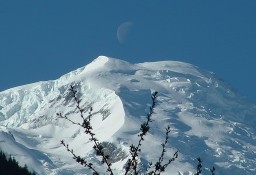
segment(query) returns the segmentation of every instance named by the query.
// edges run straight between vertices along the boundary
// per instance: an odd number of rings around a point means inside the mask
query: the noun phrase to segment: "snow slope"
[[[88,170],[78,165],[60,143],[62,139],[67,143],[78,153],[94,163],[104,174],[105,170],[99,162],[98,158],[94,156],[92,146],[83,130],[67,121],[57,117],[56,113],[61,112],[75,121],[80,122],[79,113],[75,108],[75,104],[68,89],[72,84],[78,89],[82,107],[88,110],[92,105],[94,114],[92,120],[92,125],[98,139],[103,142],[115,148],[113,152],[113,167],[117,174],[122,174],[122,168],[126,162],[129,146],[133,143],[137,143],[140,124],[144,121],[151,100],[150,96],[153,91],[159,92],[150,132],[143,143],[143,150],[141,156],[141,170],[145,167],[148,161],[154,161],[159,157],[161,149],[160,142],[164,140],[165,126],[170,125],[172,129],[166,155],[170,157],[175,151],[179,150],[179,157],[167,170],[166,174],[188,174],[195,171],[197,157],[202,157],[204,167],[210,167],[215,166],[217,170],[216,174],[235,175],[247,174],[252,175],[256,173],[256,132],[255,128],[256,120],[256,106],[248,102],[213,74],[202,70],[190,64],[174,61],[164,61],[133,64],[120,60],[103,56],[100,56],[91,63],[65,75],[56,80],[35,83],[9,89],[0,93],[0,148],[13,156],[23,164],[43,175],[56,175],[91,174]],[[206,169],[203,174],[208,174]]]

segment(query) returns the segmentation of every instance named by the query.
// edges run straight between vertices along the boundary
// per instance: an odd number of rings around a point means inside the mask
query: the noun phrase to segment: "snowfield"
[[[85,110],[87,116],[89,108],[93,107],[92,127],[98,139],[105,144],[112,156],[113,168],[116,174],[123,174],[123,168],[128,158],[129,146],[137,143],[140,124],[146,120],[146,115],[151,102],[151,92],[158,91],[157,103],[153,117],[154,122],[150,125],[151,129],[143,143],[140,164],[141,170],[145,169],[148,162],[157,160],[161,152],[161,144],[165,136],[165,129],[169,124],[172,130],[168,144],[166,160],[172,156],[175,151],[179,150],[179,158],[169,166],[164,174],[181,175],[188,175],[195,171],[197,163],[196,158],[201,157],[204,169],[203,174],[210,174],[208,167],[216,166],[216,175],[255,175],[256,169],[256,105],[252,104],[235,92],[224,82],[220,80],[212,73],[204,71],[193,65],[186,63],[174,61],[164,61],[133,64],[120,60],[104,56],[100,56],[89,64],[65,75],[56,80],[45,81],[17,87],[0,92],[0,148],[5,152],[16,158],[22,165],[27,164],[30,170],[34,170],[41,175],[90,175],[91,171],[76,163],[71,154],[60,144],[60,140],[64,140],[75,152],[93,163],[103,175],[107,173],[105,168],[94,154],[91,143],[82,129],[66,120],[58,118],[56,114],[60,112],[76,122],[82,122],[69,90],[70,85],[74,85],[78,91],[78,95],[81,100],[81,105]]]

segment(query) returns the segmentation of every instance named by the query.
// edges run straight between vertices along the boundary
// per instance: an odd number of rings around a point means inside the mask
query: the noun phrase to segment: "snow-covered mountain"
[[[212,73],[204,71],[190,64],[174,61],[164,61],[133,64],[124,61],[103,56],[100,56],[88,65],[71,72],[55,80],[40,82],[13,88],[0,92],[0,148],[30,168],[42,175],[58,175],[91,174],[87,169],[79,165],[72,159],[72,155],[60,144],[60,140],[64,140],[75,152],[91,161],[105,174],[105,170],[93,152],[92,145],[82,129],[66,120],[58,118],[56,113],[61,112],[75,121],[80,121],[79,114],[75,107],[75,103],[68,90],[71,84],[77,88],[82,107],[86,109],[93,108],[92,125],[98,139],[103,142],[112,154],[113,158],[113,167],[117,174],[122,174],[122,169],[128,158],[129,146],[133,143],[137,143],[140,124],[146,120],[146,116],[151,100],[152,91],[158,91],[157,103],[153,117],[154,122],[150,124],[151,129],[143,143],[141,157],[141,168],[149,162],[157,159],[161,152],[161,143],[164,139],[165,128],[168,124],[172,127],[166,155],[168,160],[176,150],[180,151],[178,159],[169,166],[165,174],[188,174],[195,171],[197,163],[196,158],[201,157],[205,168],[215,166],[217,170],[215,175],[256,175],[256,105],[248,102]],[[211,174],[204,169],[204,174]]]

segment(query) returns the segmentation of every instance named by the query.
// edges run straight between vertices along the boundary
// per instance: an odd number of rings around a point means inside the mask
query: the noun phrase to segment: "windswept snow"
[[[39,82],[14,88],[0,92],[0,148],[40,174],[60,175],[83,174],[91,174],[88,170],[77,164],[61,144],[59,140],[65,140],[75,152],[91,161],[104,172],[99,160],[93,153],[92,145],[82,129],[63,119],[57,118],[56,113],[60,112],[77,122],[81,121],[72,96],[68,90],[71,84],[77,88],[82,107],[86,110],[85,115],[88,115],[89,107],[93,108],[92,126],[96,135],[99,140],[116,149],[111,151],[116,157],[113,167],[118,174],[122,174],[122,169],[128,158],[129,146],[133,143],[137,143],[140,124],[144,121],[151,100],[150,96],[153,91],[158,91],[159,93],[150,132],[143,143],[141,158],[141,168],[143,169],[148,162],[156,160],[161,152],[161,143],[164,139],[165,127],[169,124],[172,129],[167,151],[167,158],[171,156],[175,151],[179,150],[179,158],[169,166],[165,174],[188,175],[195,171],[197,157],[201,157],[205,168],[215,166],[217,170],[216,175],[239,175],[243,174],[254,175],[256,162],[256,132],[255,128],[256,120],[256,106],[232,91],[228,85],[216,78],[214,74],[201,70],[197,67],[187,63],[172,61],[164,61],[133,64],[120,60],[104,56],[100,56],[91,63],[67,74],[55,80]]]

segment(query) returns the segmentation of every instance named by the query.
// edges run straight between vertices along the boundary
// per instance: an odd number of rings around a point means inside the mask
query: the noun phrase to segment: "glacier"
[[[78,154],[93,162],[104,174],[106,173],[99,160],[94,154],[92,145],[82,129],[66,120],[58,118],[56,114],[60,112],[66,115],[76,122],[81,122],[79,115],[68,89],[72,84],[77,88],[82,107],[87,111],[91,106],[93,110],[92,127],[98,139],[113,149],[109,149],[113,154],[113,168],[116,174],[123,174],[123,168],[128,158],[129,146],[133,143],[137,143],[140,124],[146,120],[146,116],[151,100],[151,92],[158,91],[157,104],[153,116],[154,122],[150,124],[151,128],[142,145],[142,151],[140,158],[142,168],[150,161],[156,160],[161,152],[161,142],[164,141],[165,128],[170,125],[172,130],[169,136],[168,148],[166,155],[168,159],[175,151],[179,150],[179,158],[169,166],[164,174],[183,175],[190,174],[195,171],[197,163],[195,158],[202,157],[205,174],[210,174],[207,168],[216,167],[216,175],[240,175],[245,174],[254,175],[256,171],[256,131],[255,127],[256,121],[256,105],[251,103],[235,91],[227,84],[218,78],[214,73],[203,70],[191,64],[175,61],[163,61],[132,64],[121,60],[104,56],[100,56],[89,64],[76,70],[66,74],[55,80],[43,81],[13,88],[0,92],[0,149],[14,157],[23,165],[27,165],[29,169],[43,175],[55,175],[92,174],[89,170],[77,164],[70,153],[60,144],[60,140],[64,140]]]

